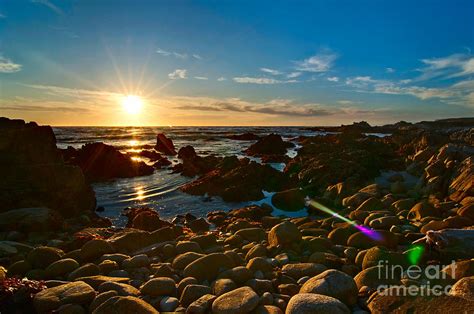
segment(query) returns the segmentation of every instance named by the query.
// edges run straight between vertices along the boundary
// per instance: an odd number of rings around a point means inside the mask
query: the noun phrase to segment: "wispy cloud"
[[[335,76],[331,77],[328,77],[327,80],[331,82],[337,82],[339,81],[339,77]]]
[[[195,76],[194,78],[198,80],[208,80],[208,78],[207,77],[199,76]]]
[[[386,67],[388,68],[385,68],[385,72],[388,73],[394,73],[395,71],[395,69],[390,67]]]
[[[285,77],[290,78],[296,78],[302,75],[302,72],[292,72],[286,75],[288,76]]]
[[[6,17],[6,15],[0,12],[0,19],[5,19]]]
[[[414,80],[408,80],[396,81],[375,79],[369,76],[359,76],[355,77],[346,78],[346,84],[357,89],[356,91],[382,94],[397,95],[410,95],[422,100],[437,99],[446,103],[467,106],[474,106],[473,98],[470,97],[474,94],[474,85],[471,80],[460,81],[454,84],[442,87],[436,87],[413,85]]]
[[[474,73],[474,58],[469,54],[453,54],[448,56],[439,58],[435,58],[423,59],[421,61],[425,66],[418,69],[422,74],[414,80],[420,81],[425,80],[435,79],[434,78],[446,79],[470,75]]]
[[[295,69],[299,71],[310,72],[327,72],[333,65],[338,56],[337,54],[327,49],[322,52],[318,54],[312,56],[302,61],[294,61]]]
[[[35,89],[44,90],[49,94],[61,96],[81,98],[104,98],[117,97],[124,96],[120,93],[113,92],[102,90],[96,90],[78,89],[58,86],[52,85],[30,84],[22,84],[20,85]]]
[[[372,79],[371,76],[357,76],[355,77],[350,77],[346,78],[346,82],[345,83],[350,86],[353,87],[361,89],[371,87],[373,87],[374,84],[379,83],[385,82],[386,81],[376,80]]]
[[[261,67],[263,68],[260,68],[261,71],[272,75],[279,75],[283,74],[283,73],[277,70],[269,68]]]
[[[338,104],[347,105],[351,105],[357,103],[351,100],[340,100],[336,102],[340,103]]]
[[[14,63],[11,59],[7,58],[0,54],[0,73],[14,73],[19,71],[22,69],[22,65],[20,64]]]
[[[189,56],[187,53],[183,53],[174,51],[170,51],[159,48],[157,48],[156,53],[166,57],[171,56],[173,56],[180,59],[187,59]],[[200,55],[196,54],[190,54],[191,57],[198,60],[202,60],[202,58]]]
[[[8,106],[0,105],[0,109],[4,110],[13,111],[20,111],[25,112],[23,111],[42,112],[64,112],[81,113],[85,113],[90,111],[89,109],[85,108],[72,107],[50,106],[45,106],[23,105],[12,105]]]
[[[256,113],[270,115],[284,116],[307,117],[327,116],[335,114],[341,113],[341,109],[334,109],[315,103],[296,103],[291,100],[286,100],[276,99],[262,103],[251,102],[236,98],[228,98],[223,100],[213,99],[206,99],[200,103],[193,102],[193,104],[188,103],[176,106],[175,109],[214,112],[229,112],[252,113]]]
[[[299,81],[295,80],[280,80],[271,78],[261,77],[234,77],[233,80],[238,83],[247,84],[257,84],[264,85],[281,84],[292,83],[296,83]]]
[[[47,7],[54,12],[59,15],[64,15],[64,12],[57,6],[50,1],[48,0],[31,0],[32,3],[35,3],[43,5]]]
[[[176,70],[168,74],[168,76],[169,78],[174,80],[179,79],[186,79],[187,77],[187,70],[185,69],[176,69]]]
[[[228,80],[224,77],[220,77],[216,80],[220,82]]]

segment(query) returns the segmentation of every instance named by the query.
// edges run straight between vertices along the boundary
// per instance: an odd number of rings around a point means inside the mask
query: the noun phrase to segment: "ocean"
[[[95,142],[102,142],[112,145],[124,153],[139,150],[142,145],[156,145],[156,134],[162,132],[172,139],[177,149],[187,145],[193,146],[198,154],[205,155],[231,156],[246,157],[243,151],[255,141],[239,141],[225,138],[230,135],[251,132],[261,136],[273,133],[279,134],[286,140],[296,142],[296,138],[300,136],[313,136],[319,133],[303,127],[54,127],[58,148],[64,148],[71,146],[78,148],[86,143]],[[193,179],[174,173],[169,169],[161,169],[148,176],[121,179],[93,184],[97,200],[97,205],[105,208],[101,215],[110,218],[115,225],[122,225],[127,221],[120,214],[124,208],[131,206],[147,206],[156,209],[162,218],[171,219],[179,214],[191,213],[196,216],[205,217],[208,212],[216,210],[228,210],[254,204],[266,203],[271,205],[271,193],[264,192],[265,198],[256,202],[233,203],[225,202],[218,197],[195,196],[180,192],[179,187]],[[307,214],[305,209],[295,212],[284,212],[274,209],[274,215],[282,214],[294,216],[302,216]],[[286,152],[290,157],[294,157],[297,153],[298,145]],[[270,164],[281,172],[284,168],[284,164]],[[178,158],[169,158],[174,163],[179,163]],[[259,158],[250,158],[259,162]]]

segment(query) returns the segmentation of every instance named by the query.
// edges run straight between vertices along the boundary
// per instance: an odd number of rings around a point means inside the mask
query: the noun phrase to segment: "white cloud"
[[[59,15],[64,15],[64,13],[58,6],[54,5],[51,1],[47,0],[31,0],[32,3],[35,3],[43,5],[47,7],[54,12]]]
[[[15,63],[11,60],[7,58],[0,55],[0,73],[14,73],[19,71],[22,69],[22,65],[20,64]]]
[[[333,77],[328,77],[327,80],[333,82],[338,82],[339,81],[339,77],[335,76]]]
[[[168,76],[169,78],[174,80],[177,79],[186,79],[187,77],[187,70],[185,69],[176,69],[176,70],[168,74]]]
[[[300,76],[301,76],[302,72],[292,72],[288,74],[287,77],[288,78],[296,78]]]
[[[338,55],[328,50],[310,57],[302,61],[295,61],[295,69],[299,71],[310,72],[325,72],[329,70],[333,65],[334,61],[337,59]]]
[[[190,56],[186,53],[178,52],[174,51],[170,51],[159,48],[157,48],[156,53],[157,53],[163,56],[170,57],[168,56],[173,56],[180,59],[186,59]],[[200,55],[196,54],[191,54],[191,57],[198,60],[202,60],[202,58]]]
[[[238,83],[242,83],[259,84],[275,84],[282,83],[282,81],[274,79],[269,78],[265,78],[245,77],[234,77],[233,80]]]
[[[394,73],[395,71],[395,69],[390,67],[387,67],[385,70],[386,73]]]
[[[266,68],[263,67],[259,69],[262,70],[260,71],[271,74],[272,75],[279,75],[283,74],[283,73],[279,71],[274,69]]]
[[[389,85],[391,84],[386,85],[380,84],[382,85],[376,85],[374,89],[374,93],[388,94],[407,95],[411,95],[423,100],[434,98],[446,99],[449,98],[454,97],[457,95],[448,89],[434,88],[422,87],[418,86],[402,87],[394,85]]]
[[[220,77],[216,80],[220,82],[223,81],[225,81],[228,80],[224,77]]]
[[[474,74],[474,57],[468,54],[453,54],[448,56],[439,58],[422,59],[421,62],[426,66],[417,70],[423,73],[415,80],[421,81],[422,80],[428,80],[436,78],[445,79],[469,75]]]
[[[355,103],[354,101],[348,100],[339,100],[338,103],[344,105],[350,105]]]
[[[238,83],[251,84],[269,85],[273,84],[277,84],[296,83],[300,81],[294,80],[295,79],[289,80],[281,80],[269,78],[259,77],[234,77],[233,80]]]
[[[164,56],[170,56],[172,53],[168,51],[164,50],[160,48],[159,48],[156,50],[156,54],[157,53]]]
[[[198,80],[208,80],[208,78],[207,77],[199,76],[195,76],[194,78]]]
[[[367,87],[370,85],[368,84],[373,84],[379,82],[383,82],[381,81],[375,80],[373,79],[369,76],[358,76],[354,77],[350,77],[346,79],[346,84],[354,87],[361,88]]]

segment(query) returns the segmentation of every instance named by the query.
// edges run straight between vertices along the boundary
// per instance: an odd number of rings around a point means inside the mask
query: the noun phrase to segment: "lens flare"
[[[355,222],[335,212],[318,202],[313,200],[307,200],[307,205],[311,206],[315,208],[333,216],[345,222],[347,222],[354,226],[357,229],[363,233],[370,238],[376,241],[379,241],[383,239],[382,235],[374,230],[364,226],[360,225],[359,225]]]
[[[421,245],[414,245],[410,247],[410,248],[407,256],[409,261],[412,265],[417,265],[421,259],[422,256],[425,250],[425,247]]]

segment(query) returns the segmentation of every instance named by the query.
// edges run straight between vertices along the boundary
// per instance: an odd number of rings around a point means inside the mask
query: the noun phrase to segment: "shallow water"
[[[59,147],[64,148],[68,146],[79,147],[86,143],[100,141],[115,146],[123,152],[136,150],[143,145],[155,145],[157,133],[162,132],[172,139],[177,149],[187,145],[192,145],[198,154],[203,155],[214,154],[220,156],[227,156],[236,155],[240,157],[244,157],[243,151],[255,141],[238,141],[225,138],[230,135],[250,132],[260,135],[266,135],[272,133],[280,134],[285,140],[293,140],[299,136],[313,136],[320,133],[297,127],[151,127],[59,127],[54,129]],[[99,206],[103,206],[105,210],[102,215],[112,219],[116,225],[122,225],[126,221],[119,213],[127,206],[149,206],[157,210],[163,218],[168,219],[180,214],[191,213],[197,216],[205,216],[209,211],[218,210],[228,210],[252,204],[271,203],[271,193],[264,192],[265,198],[256,202],[232,203],[225,202],[219,197],[192,196],[180,191],[179,187],[193,179],[172,173],[169,169],[155,170],[152,175],[132,178],[127,178],[93,184]],[[307,214],[305,209],[295,212],[285,212],[275,209],[274,215],[284,214],[288,216],[302,216]],[[290,157],[296,156],[299,145],[287,151]],[[285,165],[281,163],[269,164],[278,170],[282,171]],[[173,163],[178,162],[177,158],[172,158]],[[252,160],[260,161],[257,157]]]

